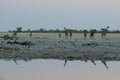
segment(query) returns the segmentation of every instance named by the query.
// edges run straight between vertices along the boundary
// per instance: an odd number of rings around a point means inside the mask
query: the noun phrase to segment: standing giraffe
[[[70,40],[72,37],[72,30],[70,30]]]
[[[65,34],[65,38],[68,39],[68,32],[66,28],[64,26]]]
[[[102,34],[101,32],[101,37],[104,38],[106,38],[106,34],[108,30],[108,28],[111,28],[108,26],[105,28],[101,28]]]
[[[95,38],[94,33],[95,35],[96,29],[92,29],[90,32],[90,37],[91,39]]]
[[[72,36],[72,30],[70,29],[66,29],[68,28],[64,27],[65,32],[65,36],[67,40],[68,38],[68,33],[70,33],[70,39]]]
[[[84,35],[84,39],[88,38],[87,37],[88,30],[87,32],[87,30],[83,30]]]
[[[62,37],[61,32],[60,30],[58,35],[59,37],[59,39],[61,39],[61,35]]]
[[[29,35],[31,39],[32,35],[32,30]]]

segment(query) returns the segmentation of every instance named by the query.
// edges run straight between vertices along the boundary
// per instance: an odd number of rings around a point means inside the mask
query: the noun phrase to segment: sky
[[[24,30],[31,29],[38,29],[42,28],[49,29],[64,29],[64,27],[68,28],[81,30],[86,29],[95,29],[99,30],[107,26],[110,26],[110,30],[120,30],[119,28],[120,26],[120,0],[0,0],[0,31],[16,30],[16,27],[23,27]]]

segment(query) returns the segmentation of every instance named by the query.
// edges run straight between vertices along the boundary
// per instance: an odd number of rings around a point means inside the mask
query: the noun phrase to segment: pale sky
[[[23,29],[38,29],[42,28],[49,29],[63,29],[63,27],[71,28],[76,29],[82,30],[85,29],[97,29],[99,30],[104,27],[108,26],[112,27],[109,29],[114,30],[119,29],[120,25],[120,0],[0,0],[0,31],[6,31],[15,29],[17,27],[23,27]]]

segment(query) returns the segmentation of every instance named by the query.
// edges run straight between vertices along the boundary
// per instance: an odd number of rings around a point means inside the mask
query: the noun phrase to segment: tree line
[[[23,27],[18,27],[14,30],[10,30],[7,32],[21,32],[25,33],[29,32],[38,33],[60,33],[58,32],[64,33],[65,30],[56,29],[52,29],[46,30],[48,29],[41,28],[37,30],[27,29],[29,30],[23,30]],[[81,33],[88,32],[89,33],[94,30],[96,34],[97,33],[101,33],[103,31],[101,30],[93,29],[87,30],[85,29],[83,30],[71,29],[72,33]],[[107,30],[107,33],[120,33],[120,30]]]

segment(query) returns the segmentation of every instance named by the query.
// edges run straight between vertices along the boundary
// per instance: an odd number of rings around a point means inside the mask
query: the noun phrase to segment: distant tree
[[[95,29],[90,29],[89,32],[97,32],[97,30]]]
[[[58,32],[61,30],[57,29],[54,31]]]
[[[8,32],[12,32],[10,29]]]
[[[83,30],[83,32],[88,32],[88,30]]]
[[[27,32],[31,32],[31,29],[28,29]]]
[[[49,32],[53,32],[52,28],[51,30],[50,28]]]
[[[84,31],[80,30],[78,31],[81,33]]]
[[[22,31],[22,27],[17,27],[16,30],[17,28],[17,32],[21,32]]]
[[[46,30],[42,28],[41,27],[39,31],[41,32],[45,32]]]
[[[112,33],[120,33],[120,30],[112,30],[114,31],[109,31]]]
[[[79,31],[75,29],[71,29],[72,33],[78,33]]]

